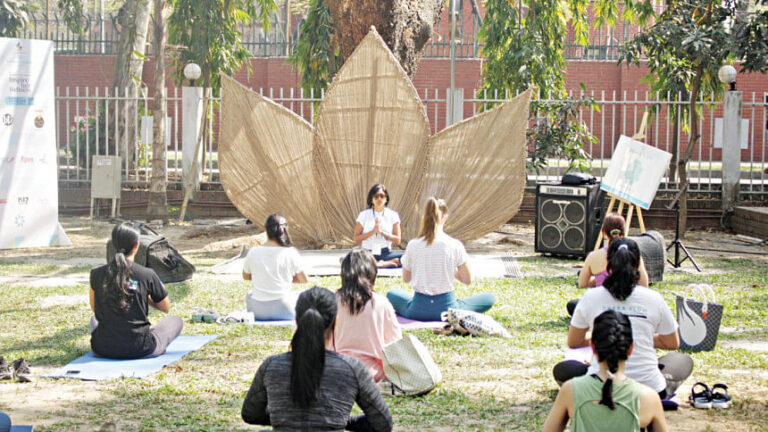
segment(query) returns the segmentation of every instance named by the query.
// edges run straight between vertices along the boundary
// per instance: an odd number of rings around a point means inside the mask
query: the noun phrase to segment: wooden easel
[[[627,214],[625,218],[625,230],[624,235],[628,236],[634,212],[636,212],[641,233],[645,233],[646,231],[641,207],[638,206],[616,196],[610,193],[607,193],[610,199],[606,214],[612,213],[618,200],[618,208],[616,212],[620,215],[624,216],[624,207],[627,206]],[[641,141],[646,138],[644,131],[647,125],[648,113],[646,110],[643,115],[642,121],[639,129],[632,137],[633,140]],[[594,247],[594,251],[600,248],[604,235],[603,231],[601,229]]]

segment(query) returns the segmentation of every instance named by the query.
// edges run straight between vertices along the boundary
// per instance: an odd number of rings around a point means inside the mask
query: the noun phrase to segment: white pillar
[[[459,122],[463,120],[464,88],[454,88],[452,92],[449,88],[446,93],[447,97],[446,124],[446,127]]]
[[[726,91],[724,96],[722,166],[722,208],[725,210],[736,206],[739,198],[740,165],[741,159],[741,136],[742,130],[741,126],[742,120],[742,92],[738,91]]]
[[[186,189],[190,176],[197,146],[198,137],[201,130],[201,126],[203,115],[203,89],[200,87],[194,87],[184,86],[182,89],[182,164],[183,186]],[[200,165],[204,146],[201,144],[197,157],[197,168],[193,176],[193,178],[190,196],[193,196],[195,191],[199,191],[202,171]]]

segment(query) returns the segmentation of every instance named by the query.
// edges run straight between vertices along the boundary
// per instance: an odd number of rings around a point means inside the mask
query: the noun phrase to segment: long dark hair
[[[114,312],[119,313],[129,310],[130,302],[133,298],[133,293],[130,289],[129,284],[129,277],[132,265],[131,261],[126,258],[126,255],[130,254],[139,241],[139,231],[129,223],[121,223],[114,227],[111,234],[111,238],[112,244],[116,251],[115,255],[108,265],[103,283],[101,288],[107,303]]]
[[[608,250],[607,257],[608,261],[607,268],[609,275],[604,281],[603,286],[618,300],[623,301],[631,295],[640,277],[640,274],[638,269],[640,261],[640,253],[638,245],[634,240],[627,238],[620,238],[611,242]]]
[[[301,293],[298,298],[295,309],[297,328],[291,342],[291,365],[290,388],[293,405],[299,408],[309,408],[317,399],[317,393],[324,370],[325,356],[325,331],[334,325],[337,312],[337,303],[334,293],[324,288],[316,286]]]
[[[598,360],[607,362],[610,373],[602,388],[602,397],[599,403],[604,405],[613,410],[615,406],[613,399],[613,374],[617,372],[619,361],[627,360],[630,348],[633,342],[632,329],[629,318],[625,315],[613,310],[606,310],[594,319],[592,338]]]
[[[390,201],[390,196],[386,187],[382,184],[374,184],[370,189],[367,196],[366,201],[368,208],[373,208],[373,197],[380,191],[386,195],[386,199],[385,206],[389,206],[388,205]]]
[[[447,205],[443,199],[439,199],[431,196],[426,202],[420,228],[419,235],[425,237],[427,245],[431,245],[433,242],[437,234],[437,228],[442,222],[444,215],[448,213]]]
[[[283,247],[293,246],[288,230],[287,220],[281,215],[276,213],[268,216],[265,225],[268,238],[274,240]]]
[[[371,298],[373,291],[377,272],[376,261],[371,252],[360,248],[355,248],[346,255],[343,260],[341,266],[341,276],[342,284],[341,288],[337,292],[337,296],[341,299],[341,304],[348,307],[351,314],[354,315],[360,312]]]

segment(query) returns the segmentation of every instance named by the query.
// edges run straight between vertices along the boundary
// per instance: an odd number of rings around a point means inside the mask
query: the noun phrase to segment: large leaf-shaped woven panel
[[[389,206],[400,213],[403,228],[418,224],[416,204],[425,169],[429,128],[425,110],[412,83],[378,34],[373,29],[361,42],[336,75],[318,111],[313,145],[315,154],[313,166],[325,212],[332,222],[337,237],[346,241],[351,241],[356,215],[367,206],[365,201],[369,188],[376,183],[384,183],[389,190],[391,201]]]
[[[526,154],[526,132],[531,91],[529,90],[500,106],[447,128],[430,138],[430,156],[424,185],[419,203],[424,203],[428,197],[433,196],[445,199],[451,215],[446,224],[446,232],[464,241],[473,240],[497,229],[516,214],[521,204],[526,178],[525,172]]]
[[[219,162],[222,184],[229,198],[241,213],[259,225],[263,224],[270,213],[281,213],[287,218],[292,236],[298,240],[320,245],[329,238],[328,224],[320,208],[315,185],[311,172],[311,147],[312,127],[304,120],[285,108],[243,86],[231,78],[222,76],[222,91],[221,140],[219,150]]]

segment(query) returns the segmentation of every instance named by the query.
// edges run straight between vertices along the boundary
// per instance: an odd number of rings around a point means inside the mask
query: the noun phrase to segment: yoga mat
[[[28,425],[12,425],[10,429],[10,432],[33,432],[34,426]]]
[[[136,378],[142,378],[159,371],[164,367],[177,361],[189,353],[200,348],[217,337],[216,335],[207,335],[203,336],[180,336],[169,345],[165,354],[157,357],[131,360],[123,360],[109,359],[95,356],[92,351],[71,362],[65,366],[44,376],[50,378],[73,378],[82,380],[93,381],[112,379],[123,377]]]
[[[517,261],[511,255],[500,253],[481,254],[477,253],[469,253],[469,265],[473,278],[513,278],[522,277]],[[300,250],[301,262],[305,272],[309,276],[338,276],[340,272],[340,260],[350,251],[339,249],[335,250]],[[211,272],[221,274],[241,274],[244,258],[240,253],[239,255],[216,265],[211,268]],[[379,268],[376,276],[387,277],[402,277],[402,268]]]
[[[296,327],[296,324],[295,320],[277,320],[273,321],[255,321],[252,323],[248,323],[248,325],[263,326],[287,326]]]
[[[436,329],[444,327],[446,323],[441,321],[419,321],[413,320],[397,315],[397,320],[400,325],[402,329]]]

